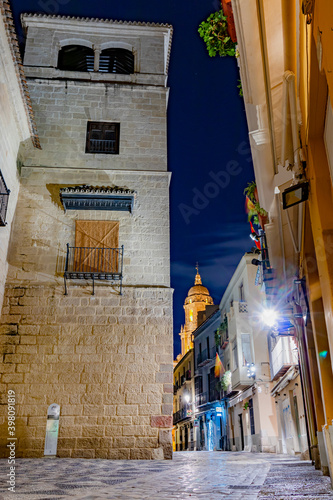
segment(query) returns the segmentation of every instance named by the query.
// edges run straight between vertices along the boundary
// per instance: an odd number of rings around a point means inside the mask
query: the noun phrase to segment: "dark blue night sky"
[[[162,2],[153,0],[32,0],[10,0],[21,43],[22,37],[18,16],[23,12],[108,18],[118,20],[166,23],[173,25],[174,29],[168,84],[171,89],[168,112],[168,155],[169,169],[172,173],[171,192],[171,276],[174,293],[174,312],[175,356],[180,352],[179,331],[184,319],[183,303],[189,289],[194,283],[195,265],[198,260],[203,283],[208,288],[215,302],[218,303],[242,255],[251,248],[247,218],[244,209],[243,189],[253,177],[243,99],[239,97],[237,87],[239,75],[235,57],[210,58],[203,42],[197,32],[198,25],[211,13],[219,9],[219,1],[185,0],[166,0]]]

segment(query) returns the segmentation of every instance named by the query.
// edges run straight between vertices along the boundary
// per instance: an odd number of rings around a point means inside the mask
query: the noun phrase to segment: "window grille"
[[[119,154],[119,134],[120,124],[118,123],[92,122],[88,122],[87,128],[86,147],[86,153],[111,154]]]
[[[99,72],[107,73],[128,74],[134,74],[134,57],[133,53],[128,50],[119,48],[108,48],[110,49],[103,50],[100,55]]]
[[[59,51],[58,58],[58,68],[61,70],[71,71],[88,72],[94,72],[94,53],[93,49],[85,46],[79,45],[69,45],[64,47]]]

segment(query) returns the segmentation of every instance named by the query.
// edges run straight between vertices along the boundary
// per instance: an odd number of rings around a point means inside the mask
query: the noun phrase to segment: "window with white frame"
[[[243,366],[245,366],[249,363],[253,362],[252,354],[251,341],[251,335],[249,334],[241,334],[242,350]]]

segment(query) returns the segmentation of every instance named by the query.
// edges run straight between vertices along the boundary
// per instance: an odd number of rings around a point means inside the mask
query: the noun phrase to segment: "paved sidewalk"
[[[6,483],[8,470],[7,460],[0,460],[0,500],[40,500],[44,499],[61,500],[67,499],[94,500],[100,499],[119,500],[151,499],[158,500],[180,499],[185,500],[274,500],[302,499],[307,500],[333,500],[333,495],[329,479],[314,469],[309,462],[302,462],[295,458],[284,455],[258,454],[239,452],[176,452],[172,461],[123,461],[72,459],[16,459],[16,493],[8,492]]]

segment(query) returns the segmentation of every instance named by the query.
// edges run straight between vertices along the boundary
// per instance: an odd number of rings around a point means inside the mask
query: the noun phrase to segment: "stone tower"
[[[208,289],[202,285],[202,280],[197,267],[196,266],[197,272],[195,278],[194,286],[191,287],[185,300],[184,306],[185,314],[185,325],[181,327],[180,338],[181,336],[181,356],[184,356],[193,346],[191,335],[198,325],[198,311],[204,311],[207,305],[213,305],[213,300],[209,293]]]
[[[47,408],[52,403],[60,404],[60,427],[58,445],[58,457],[160,459],[172,457],[171,431],[172,425],[172,291],[170,286],[169,237],[169,174],[167,170],[166,119],[168,95],[167,79],[172,27],[165,25],[28,14],[21,17],[27,36],[24,60],[25,72],[40,135],[42,150],[33,150],[27,142],[21,147],[19,158],[21,185],[8,256],[9,267],[1,323],[1,333],[8,336],[10,346],[4,352],[4,393],[9,389],[15,390],[17,407],[17,456],[43,456]],[[2,457],[8,452],[2,447]]]

